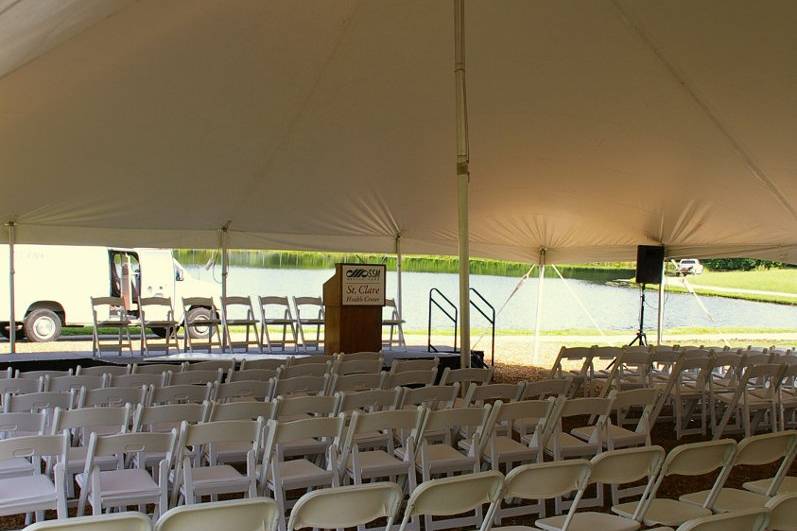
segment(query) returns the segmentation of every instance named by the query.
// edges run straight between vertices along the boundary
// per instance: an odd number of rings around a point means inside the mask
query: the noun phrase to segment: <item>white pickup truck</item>
[[[220,293],[219,285],[192,278],[174,258],[169,249],[128,249],[90,246],[28,245],[15,245],[15,321],[23,326],[15,332],[18,338],[24,337],[33,342],[55,341],[64,326],[84,326],[93,324],[90,296],[121,296],[123,264],[127,264],[132,293],[129,300],[134,301],[141,297],[171,297],[174,308],[176,321],[182,321],[183,313],[181,298],[193,296],[218,297]],[[9,320],[8,245],[0,245],[0,334],[8,338]],[[198,319],[202,313],[210,316],[210,308],[188,308]],[[137,305],[133,301],[128,309],[133,316],[137,315]],[[157,335],[166,331],[153,330]]]
[[[676,270],[676,274],[679,276],[696,275],[702,274],[704,270],[704,266],[700,263],[698,259],[685,258],[687,259],[682,259],[678,262]]]

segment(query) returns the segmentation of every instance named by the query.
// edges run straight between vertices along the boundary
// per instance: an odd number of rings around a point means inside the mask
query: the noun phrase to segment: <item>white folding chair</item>
[[[769,511],[759,509],[757,510],[745,510],[737,511],[698,518],[688,521],[678,527],[678,531],[763,531],[768,529],[769,515]],[[787,528],[773,527],[772,529],[789,529]]]
[[[285,530],[285,513],[292,504],[287,499],[287,492],[291,490],[339,486],[337,457],[345,429],[345,417],[317,417],[285,422],[281,422],[273,419],[268,421],[267,430],[267,439],[260,475],[261,490],[267,493],[272,492],[280,509],[280,529]],[[311,439],[329,441],[324,469],[315,462],[303,457],[286,461],[283,451],[285,445],[300,443]]]
[[[90,297],[93,329],[92,333],[92,347],[94,356],[99,358],[104,351],[117,351],[121,357],[123,348],[127,348],[130,355],[133,353],[130,329],[132,321],[128,315],[123,299],[119,297]],[[109,328],[116,331],[117,340],[114,344],[101,341],[100,328]]]
[[[192,403],[170,404],[151,406],[144,406],[139,404],[135,411],[133,418],[133,432],[145,432],[165,433],[173,431],[179,432],[184,421],[190,424],[195,424],[207,421],[211,404],[206,402],[202,404]],[[167,457],[166,452],[148,452],[137,455],[136,458],[144,468],[152,468],[156,466]]]
[[[390,530],[403,499],[401,488],[394,483],[380,482],[361,485],[325,488],[306,493],[297,501],[291,512],[287,527],[288,531],[310,527],[315,528],[343,529],[357,526],[362,530],[364,525],[380,518],[387,518],[385,529]]]
[[[273,352],[275,347],[280,347],[283,352],[288,350],[288,347],[292,345],[294,352],[298,347],[298,342],[296,326],[287,297],[271,296],[260,296],[259,301],[261,316],[260,326],[261,336],[261,344],[265,346],[269,353]],[[272,339],[269,330],[270,326],[278,329],[281,328],[281,339]],[[276,307],[278,314],[273,316],[269,309],[269,308]]]
[[[782,364],[765,364],[747,367],[739,380],[737,388],[733,394],[721,393],[717,395],[718,401],[725,405],[725,410],[721,420],[713,435],[715,440],[719,439],[725,431],[732,416],[736,415],[737,423],[740,418],[745,437],[752,435],[763,419],[764,415],[768,413],[771,431],[778,431],[778,404],[779,388],[786,370],[786,366]],[[751,417],[751,413],[755,413],[755,417]]]
[[[136,406],[140,403],[147,403],[149,390],[147,386],[141,386],[137,387],[111,387],[96,389],[91,389],[81,388],[77,402],[77,408],[116,406],[122,406],[128,403],[132,406]]]
[[[768,478],[768,486],[765,492],[759,494],[746,490],[725,487],[720,489],[713,500],[712,511],[721,513],[751,509],[762,509],[770,498],[776,495],[797,453],[797,431],[790,431],[752,436],[744,439],[738,443],[736,452],[733,460],[729,462],[721,473],[727,477],[736,465],[759,466],[769,464],[780,460],[781,464],[773,478]],[[709,495],[714,494],[710,489],[680,496],[679,501],[690,503],[701,506],[705,504]]]
[[[398,388],[386,390],[379,389],[360,391],[344,391],[335,393],[335,405],[333,414],[337,416],[342,413],[348,416],[355,411],[359,410],[365,412],[390,410],[396,408],[400,400],[402,390]]]
[[[220,347],[223,353],[225,349],[220,330],[221,322],[220,316],[212,297],[183,297],[182,301],[184,313],[183,327],[184,331],[183,351],[188,352],[193,352],[196,344],[196,348],[205,348],[209,354],[214,345]],[[199,307],[205,311],[197,312],[191,311]],[[199,342],[199,339],[207,337],[207,341]]]
[[[45,510],[56,510],[58,518],[67,518],[64,466],[60,459],[67,447],[67,438],[63,435],[34,435],[0,440],[0,462],[16,458],[30,459],[34,463],[38,463],[41,458],[52,458],[47,462],[47,468],[43,474],[36,468],[31,475],[0,479],[0,516],[5,516],[26,513],[36,513],[36,520],[43,520]],[[51,470],[54,480],[49,478]]]
[[[212,422],[246,420],[255,421],[259,418],[267,420],[275,417],[277,408],[275,402],[269,402],[249,400],[230,402],[213,402],[207,421]],[[217,462],[222,464],[229,463],[245,463],[251,446],[247,440],[237,442],[225,442],[215,443],[213,450]],[[266,439],[261,437],[261,446],[258,450],[258,456]]]
[[[244,349],[244,352],[249,352],[250,347],[256,346],[259,353],[263,353],[263,347],[258,330],[258,321],[255,317],[251,299],[247,296],[228,296],[221,298],[221,303],[222,319],[224,330],[224,336],[227,346],[231,352],[235,352],[235,348]],[[231,326],[244,327],[244,340],[233,341]],[[245,317],[231,317],[230,312],[234,312],[236,307],[245,312]]]
[[[151,386],[149,393],[149,398],[148,405],[152,406],[155,405],[178,404],[190,403],[199,404],[212,399],[214,387],[212,383],[209,382],[204,385],[185,384],[181,385],[171,385],[162,387],[156,386]]]
[[[178,444],[179,454],[172,496],[172,500],[176,504],[178,495],[184,499],[186,504],[193,504],[203,496],[210,496],[213,502],[218,494],[241,493],[250,498],[257,495],[256,457],[260,444],[263,431],[263,418],[254,421],[248,420],[222,421],[193,424],[183,423]],[[245,443],[249,445],[246,457],[246,470],[243,474],[229,464],[218,464],[215,446],[224,443]],[[192,448],[194,455],[193,459],[185,453],[188,447]],[[204,455],[207,459],[207,466],[201,464]]]
[[[0,413],[0,440],[33,435],[44,435],[47,427],[47,414],[44,410],[37,413],[26,412],[8,413]],[[39,470],[39,463],[23,457],[15,457],[0,461],[0,479],[30,475]]]
[[[117,375],[129,374],[132,368],[130,364],[124,365],[100,364],[102,365],[83,367],[79,365],[76,368],[75,374],[78,375],[103,376],[106,374],[113,375]]]
[[[293,301],[296,314],[296,326],[300,340],[304,349],[314,348],[316,350],[320,350],[323,343],[321,332],[324,322],[324,309],[322,297],[298,297],[294,296]],[[305,327],[315,328],[315,337],[309,336],[305,333]],[[304,316],[301,314],[304,308]],[[308,314],[314,315],[308,318]]]
[[[55,378],[53,377],[70,376],[74,374],[71,369],[63,371],[57,370],[47,370],[21,371],[17,370],[15,373],[14,378],[19,379],[29,379],[38,380],[41,378],[46,377]]]
[[[274,501],[266,498],[252,498],[248,499],[238,499],[177,507],[169,510],[158,520],[155,526],[155,531],[181,531],[192,530],[199,531],[206,530],[231,529],[237,531],[275,531],[277,527],[278,507]]]
[[[382,358],[373,360],[363,359],[343,360],[338,357],[333,364],[332,371],[334,374],[342,376],[358,374],[378,374],[382,373],[383,363]]]
[[[150,346],[160,347],[165,354],[169,354],[169,349],[172,347],[179,352],[179,345],[177,337],[177,329],[179,324],[176,320],[171,297],[141,297],[138,302],[141,331],[140,336],[142,356],[147,354],[152,350]],[[163,339],[163,342],[152,342],[147,333],[147,329],[151,330],[155,335]]]
[[[223,382],[224,374],[221,368],[216,370],[194,370],[174,373],[170,372],[167,380],[170,385],[205,385],[209,383],[213,385]]]
[[[25,394],[39,392],[43,391],[44,381],[43,376],[35,379],[31,378],[16,378],[0,379],[0,396],[4,397],[8,395]]]
[[[489,504],[485,517],[479,522],[481,531],[490,531],[493,515],[502,495],[503,475],[495,471],[487,471],[426,481],[417,487],[411,494],[406,507],[401,525],[400,531],[406,531],[414,517],[424,515],[427,531],[457,527],[456,518],[450,518],[443,520],[433,520],[433,516],[450,516],[476,510],[480,515],[483,505]]]
[[[431,368],[429,369],[415,370],[402,372],[398,373],[388,372],[383,379],[383,389],[391,389],[397,387],[422,386],[430,386],[434,384],[437,376],[437,368]]]
[[[435,385],[416,388],[404,388],[398,408],[413,409],[420,405],[434,410],[438,409],[453,408],[455,400],[459,393],[459,383],[451,385]]]
[[[612,512],[633,520],[640,516],[645,526],[663,525],[668,526],[678,526],[689,520],[711,515],[714,502],[726,478],[726,474],[719,474],[705,503],[701,506],[676,500],[656,497],[659,488],[664,478],[674,474],[689,476],[702,476],[724,468],[731,462],[736,450],[736,442],[730,439],[695,443],[680,445],[669,452],[657,476],[656,481],[648,496],[644,500],[640,511],[638,502],[627,502],[612,506]]]
[[[315,376],[299,376],[290,378],[271,380],[272,394],[272,399],[279,396],[302,395],[317,395],[321,396],[327,393],[330,378],[326,375],[321,377]]]
[[[569,396],[575,396],[581,386],[589,389],[589,380],[590,370],[594,353],[594,347],[567,347],[563,346],[560,350],[550,372],[551,379],[563,379],[567,377],[571,378],[573,382]]]
[[[546,531],[561,531],[566,529],[625,530],[632,531],[641,527],[641,510],[646,497],[653,487],[657,475],[665,456],[665,450],[657,445],[641,448],[630,448],[618,450],[611,450],[594,457],[590,462],[590,472],[587,480],[581,483],[574,499],[574,505],[577,510],[585,490],[591,483],[599,487],[604,484],[615,485],[626,484],[646,479],[646,484],[643,490],[642,497],[637,503],[637,508],[631,518],[600,512],[575,512],[571,511],[567,514],[540,519],[535,522],[536,526]]]
[[[87,516],[37,522],[26,527],[26,531],[152,531],[152,523],[150,519],[138,512],[124,512],[120,513]]]
[[[104,508],[124,507],[128,505],[139,505],[140,512],[145,512],[144,507],[148,504],[155,504],[154,519],[168,510],[168,495],[169,473],[173,463],[174,450],[177,437],[176,430],[166,433],[127,433],[102,436],[92,433],[89,441],[86,465],[83,473],[75,477],[81,489],[77,515],[82,517],[87,499],[92,507],[93,514],[101,514]],[[130,459],[136,456],[152,453],[164,453],[165,457],[153,471],[154,476],[144,468],[143,459]],[[96,459],[114,456],[118,459],[119,467],[113,470],[101,470]],[[139,465],[134,468],[124,468],[125,461]]]
[[[181,363],[176,364],[162,363],[151,363],[147,364],[133,364],[130,374],[146,374],[161,375],[168,372],[178,373],[182,371],[185,366]]]
[[[104,376],[80,375],[82,376],[64,376],[51,378],[47,375],[44,379],[44,390],[51,392],[71,392],[69,391],[79,392],[81,387],[92,389],[105,387],[107,378]]]
[[[387,311],[388,316],[382,318],[382,328],[388,327],[388,337],[386,341],[384,338],[381,345],[391,351],[396,346],[400,349],[406,349],[406,343],[403,328],[403,321],[398,311],[396,303],[394,299],[385,299],[383,311]]]
[[[309,376],[320,377],[328,374],[332,374],[332,362],[330,360],[325,363],[309,363],[285,366],[278,368],[276,376],[279,379],[284,379],[293,378],[301,376]]]
[[[768,509],[770,518],[769,525],[771,529],[782,531],[793,531],[797,530],[797,492],[779,495],[771,499],[767,503],[766,508]]]
[[[355,392],[360,391],[382,389],[384,379],[387,373],[377,373],[373,374],[354,374],[343,376],[337,374],[333,376],[332,382],[330,388],[330,393],[345,392]]]

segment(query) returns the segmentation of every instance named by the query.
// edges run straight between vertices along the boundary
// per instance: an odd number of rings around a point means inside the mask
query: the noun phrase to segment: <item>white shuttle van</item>
[[[122,279],[130,278],[131,300],[154,296],[171,297],[177,322],[183,320],[181,297],[219,297],[221,286],[192,278],[172,256],[171,250],[157,249],[129,249],[87,246],[31,245],[15,245],[15,321],[23,325],[17,332],[17,338],[25,337],[34,342],[52,341],[59,338],[63,326],[84,326],[92,324],[91,296],[122,296]],[[10,314],[8,271],[9,263],[9,245],[0,245],[0,333],[8,338]],[[202,314],[210,316],[210,309],[198,307],[188,310],[200,318]],[[132,315],[137,315],[137,307],[133,302],[129,310]],[[158,335],[164,334],[166,330],[153,330]]]

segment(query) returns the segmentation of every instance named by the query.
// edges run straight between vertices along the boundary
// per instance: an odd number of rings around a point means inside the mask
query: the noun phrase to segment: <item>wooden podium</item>
[[[324,326],[324,336],[325,350],[327,354],[362,352],[379,352],[382,347],[382,310],[385,303],[385,288],[386,266],[379,264],[339,264],[335,268],[335,275],[323,284],[323,294],[325,309]]]

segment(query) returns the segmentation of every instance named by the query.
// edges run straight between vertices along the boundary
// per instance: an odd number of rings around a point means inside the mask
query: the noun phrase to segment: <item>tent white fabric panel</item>
[[[403,253],[455,254],[457,246],[452,6],[450,1],[125,0],[0,0],[0,46],[0,220],[17,222],[17,242],[189,247],[217,247],[219,228],[230,221],[229,247],[392,252],[399,232]],[[797,263],[797,53],[797,3],[786,0],[616,1],[466,0],[471,169],[471,255],[535,261],[544,247],[548,263],[633,259],[637,243],[665,243],[671,256],[756,256]]]

